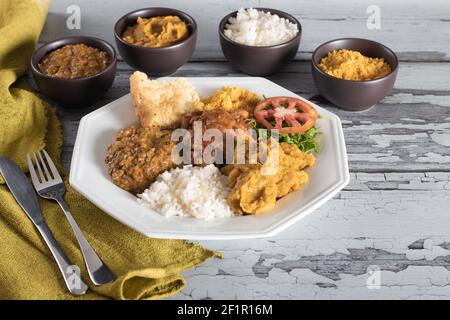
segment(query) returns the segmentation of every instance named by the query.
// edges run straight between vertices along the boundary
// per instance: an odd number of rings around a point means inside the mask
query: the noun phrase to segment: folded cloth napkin
[[[27,217],[0,178],[0,299],[155,299],[171,295],[179,291],[186,282],[179,273],[219,254],[183,240],[149,239],[121,224],[101,211],[75,191],[66,182],[67,191],[65,198],[77,222],[89,241],[101,257],[118,277],[114,283],[105,286],[97,287],[90,283],[76,240],[64,215],[56,203],[39,198],[42,211],[47,223],[70,260],[80,267],[82,276],[90,285],[89,293],[81,297],[75,297],[68,293],[56,264],[48,249]],[[12,85],[26,70],[37,39],[44,23],[49,0],[0,0],[0,155],[10,157],[26,172],[25,154],[45,147],[59,167],[62,138],[61,128],[55,112],[49,105],[31,92]]]

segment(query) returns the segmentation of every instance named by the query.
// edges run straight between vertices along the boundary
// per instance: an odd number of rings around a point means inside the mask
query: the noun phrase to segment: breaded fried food
[[[154,182],[158,175],[165,171],[175,167],[171,155],[175,142],[171,140],[171,130],[162,130],[156,127],[147,128],[139,127],[134,125],[121,130],[118,134],[114,143],[110,145],[107,151],[105,162],[109,173],[114,183],[121,188],[134,194],[141,193]]]
[[[260,214],[271,210],[275,205],[277,200],[291,192],[299,189],[308,182],[309,178],[308,174],[302,169],[314,165],[315,161],[314,155],[302,152],[296,145],[283,142],[279,144],[279,158],[277,170],[270,174],[264,173],[264,170],[273,165],[273,157],[269,156],[268,161],[263,164],[234,164],[228,165],[222,168],[222,173],[228,176],[228,183],[232,189],[228,197],[228,203],[233,210],[241,214]]]
[[[202,101],[204,103],[203,110],[208,111],[216,109],[222,109],[227,111],[232,112],[238,109],[243,109],[252,114],[255,107],[261,99],[259,95],[253,92],[243,88],[237,87],[226,86],[221,88],[215,92],[210,96],[206,98]]]
[[[198,95],[193,86],[185,78],[177,78],[174,80],[150,80],[145,73],[137,71],[130,76],[130,91],[133,105],[134,105],[136,114],[142,126],[147,127],[175,128],[179,125],[182,114],[195,111],[201,109],[202,104]]]

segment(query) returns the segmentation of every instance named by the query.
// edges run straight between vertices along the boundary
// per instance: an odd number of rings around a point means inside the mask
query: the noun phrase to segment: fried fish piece
[[[296,145],[290,144],[284,142],[279,144],[279,161],[276,170],[270,174],[263,174],[264,170],[273,165],[273,158],[270,154],[267,162],[263,164],[231,164],[222,168],[222,173],[226,175],[228,183],[232,189],[228,197],[228,202],[231,208],[236,212],[242,214],[259,214],[271,210],[275,205],[277,200],[291,192],[299,189],[308,182],[309,178],[308,174],[302,169],[314,165],[315,161],[314,155],[302,152]]]
[[[232,172],[233,176],[236,178],[234,186],[230,192],[227,199],[230,206],[235,212],[241,213],[258,214],[269,210],[275,206],[277,190],[275,183],[271,183],[271,180],[261,174],[259,169],[253,169],[236,175]]]
[[[152,183],[156,180],[157,176],[163,172],[175,167],[175,165],[172,160],[172,150],[176,143],[171,140],[171,130],[162,130],[156,127],[150,128],[145,128],[134,125],[121,130],[118,134],[114,143],[110,145],[107,151],[105,161],[109,173],[114,183],[121,188],[135,194],[143,192]]]

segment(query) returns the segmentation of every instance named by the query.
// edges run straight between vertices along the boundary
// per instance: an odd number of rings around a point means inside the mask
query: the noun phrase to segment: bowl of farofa
[[[398,71],[398,59],[395,53],[387,47],[377,42],[365,39],[355,38],[343,38],[329,41],[321,45],[314,51],[311,61],[313,79],[320,93],[329,101],[338,107],[350,111],[362,111],[368,109],[382,100],[393,88]]]
[[[58,103],[60,106],[70,108],[81,108],[89,106],[104,95],[111,87],[115,77],[116,69],[116,53],[114,49],[108,42],[94,37],[86,36],[68,36],[51,41],[45,44],[35,51],[31,59],[31,72],[35,82],[42,93],[47,97]]]
[[[144,72],[153,77],[170,75],[190,59],[195,47],[197,35],[197,25],[194,19],[186,13],[175,9],[167,8],[145,8],[128,13],[121,17],[116,23],[114,29],[115,40],[120,54],[127,64],[136,69]]]

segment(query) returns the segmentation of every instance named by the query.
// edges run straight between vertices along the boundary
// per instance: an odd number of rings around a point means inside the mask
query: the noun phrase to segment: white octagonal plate
[[[70,184],[78,191],[104,211],[121,222],[149,237],[181,239],[230,239],[259,238],[273,236],[313,211],[340,191],[349,182],[349,176],[345,144],[340,119],[332,113],[312,103],[321,116],[317,123],[323,133],[322,151],[317,155],[317,164],[307,170],[310,176],[310,182],[300,190],[291,193],[278,201],[276,207],[270,212],[256,216],[241,216],[205,221],[187,217],[175,217],[167,218],[138,204],[136,197],[113,184],[107,172],[104,160],[108,146],[113,142],[118,131],[138,122],[129,96],[129,94],[83,117],[80,122],[72,159],[70,173]],[[201,97],[207,96],[222,86],[240,86],[266,96],[291,96],[306,100],[264,78],[240,77],[233,78],[186,78],[194,86]]]

